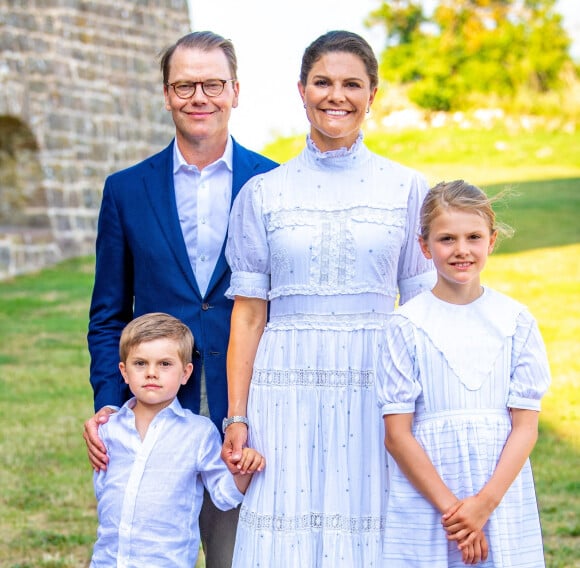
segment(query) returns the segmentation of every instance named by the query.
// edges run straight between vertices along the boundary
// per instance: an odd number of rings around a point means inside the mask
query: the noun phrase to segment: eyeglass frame
[[[182,100],[186,100],[194,96],[197,90],[197,86],[201,84],[201,88],[204,95],[210,98],[214,98],[220,96],[224,92],[226,83],[231,82],[235,83],[236,79],[207,79],[203,81],[179,81],[171,83],[166,83],[166,87],[171,87],[176,96]],[[214,81],[218,82],[222,84],[222,90],[217,94],[212,95],[206,92],[204,87],[204,83]],[[182,96],[178,94],[175,87],[180,84],[186,84],[190,86],[193,86],[193,90],[191,94],[187,96]]]

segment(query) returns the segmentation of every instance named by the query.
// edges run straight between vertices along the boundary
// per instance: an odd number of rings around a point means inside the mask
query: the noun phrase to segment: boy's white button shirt
[[[92,567],[104,566],[135,567],[139,566],[172,567],[190,567],[195,564],[200,542],[198,520],[205,485],[217,507],[224,510],[237,506],[243,498],[220,456],[221,439],[217,430],[211,421],[182,408],[177,399],[154,418],[142,442],[136,428],[131,399],[105,424],[99,427],[99,434],[106,446],[110,460],[107,471],[94,474],[94,482],[99,522],[97,538],[91,563]]]

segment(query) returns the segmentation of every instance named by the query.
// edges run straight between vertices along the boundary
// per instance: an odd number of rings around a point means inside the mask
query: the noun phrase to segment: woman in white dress
[[[432,263],[424,258],[417,243],[418,212],[428,184],[419,173],[370,152],[362,142],[361,125],[375,97],[378,80],[377,61],[367,41],[354,33],[334,30],[318,38],[305,50],[298,87],[311,127],[305,150],[296,158],[265,175],[255,177],[241,190],[231,213],[226,255],[233,272],[228,295],[235,299],[228,356],[229,407],[222,456],[234,468],[243,444],[249,443],[267,459],[264,474],[250,486],[241,511],[233,563],[234,567],[267,568],[375,567],[381,565],[381,543],[385,520],[386,484],[384,434],[374,387],[379,338],[399,293],[401,303],[434,284]]]
[[[481,567],[539,568],[544,566],[541,531],[529,457],[537,438],[540,401],[551,380],[545,348],[534,318],[523,305],[504,295],[480,285],[480,274],[494,246],[498,231],[490,201],[482,190],[460,180],[435,186],[429,193],[422,208],[420,243],[425,256],[433,260],[439,276],[433,290],[419,295],[389,317],[384,352],[378,367],[377,387],[386,429],[390,480],[384,550],[384,565],[390,568],[443,568],[477,564]]]

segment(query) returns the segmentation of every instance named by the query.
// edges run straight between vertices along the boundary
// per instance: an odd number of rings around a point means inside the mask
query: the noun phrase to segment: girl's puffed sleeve
[[[375,384],[381,415],[390,414],[415,413],[415,402],[422,390],[419,382],[414,350],[415,341],[413,324],[407,319],[395,313],[388,316],[384,341],[379,351],[379,358],[377,366],[377,375]]]
[[[512,361],[510,386],[507,406],[511,408],[534,410],[539,411],[541,399],[547,390],[551,381],[549,365],[545,345],[536,321],[528,311],[524,310],[518,316],[512,347]]]
[[[424,199],[429,189],[426,179],[417,172],[412,178],[407,204],[406,233],[399,261],[397,278],[400,295],[399,305],[401,305],[420,293],[432,289],[436,280],[436,274],[432,261],[425,258],[419,246],[418,239],[420,224],[420,210]]]
[[[230,215],[228,234],[225,252],[227,261],[232,271],[230,286],[226,292],[226,296],[231,299],[237,296],[266,299],[270,288],[270,258],[266,227],[262,211],[263,176],[256,176],[248,181],[242,188],[235,200]]]

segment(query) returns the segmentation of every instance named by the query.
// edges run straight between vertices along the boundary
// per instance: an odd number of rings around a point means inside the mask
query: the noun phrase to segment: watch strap
[[[228,418],[224,418],[222,424],[222,430],[225,435],[226,430],[231,424],[236,423],[242,423],[249,427],[249,422],[247,417],[243,416],[233,416]]]

